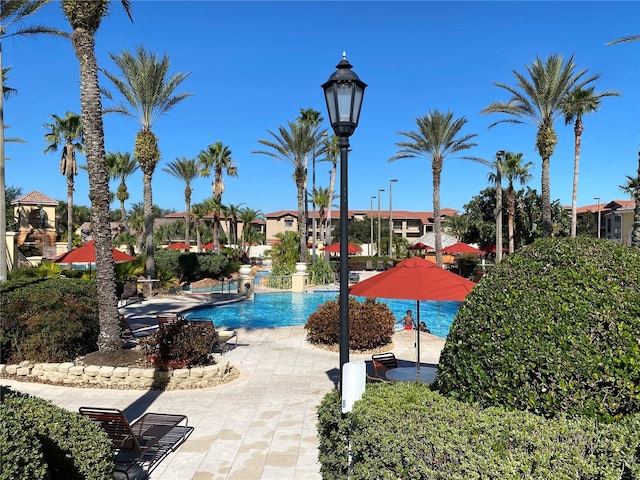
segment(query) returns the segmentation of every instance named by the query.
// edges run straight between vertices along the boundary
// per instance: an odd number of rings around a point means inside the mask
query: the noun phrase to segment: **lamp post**
[[[392,238],[393,231],[392,208],[392,183],[399,181],[396,179],[390,179],[389,184],[389,248],[388,250],[390,259],[392,256]]]
[[[376,199],[376,196],[371,196],[370,205],[370,222],[371,226],[370,237],[369,256],[373,256],[374,231],[373,222],[373,200]]]
[[[342,59],[336,66],[336,70],[322,86],[326,102],[330,122],[335,134],[339,138],[340,158],[340,256],[339,277],[340,281],[339,300],[339,321],[340,325],[339,344],[340,370],[340,389],[342,392],[343,376],[343,366],[349,362],[349,325],[348,302],[349,298],[348,231],[348,160],[349,138],[354,132],[358,124],[364,92],[366,86],[352,70],[352,66],[346,57],[344,52]]]
[[[386,190],[384,189],[378,189],[377,201],[378,213],[378,235],[376,249],[376,256],[380,257],[381,237],[381,218],[380,203],[381,197],[380,199],[380,194]]]
[[[496,209],[495,213],[496,223],[496,264],[500,263],[502,255],[502,188],[501,184],[502,164],[505,154],[505,150],[501,150],[496,153]]]
[[[601,218],[600,201],[600,197],[594,197],[595,200],[597,200],[597,239],[601,238]]]

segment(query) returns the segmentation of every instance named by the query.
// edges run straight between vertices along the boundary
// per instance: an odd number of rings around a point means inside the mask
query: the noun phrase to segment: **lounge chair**
[[[373,266],[373,262],[371,260],[367,260],[365,264],[365,270],[369,271],[374,270]]]
[[[125,280],[123,283],[123,291],[120,300],[120,306],[125,306],[131,303],[137,303],[143,301],[143,295],[137,291],[137,282],[134,280]]]
[[[386,379],[386,372],[391,369],[399,367],[398,366],[397,360],[394,354],[390,352],[375,354],[372,355],[372,361],[374,368],[375,373],[379,378]]]
[[[193,427],[188,426],[188,419],[186,415],[147,413],[130,423],[122,411],[113,408],[81,407],[78,413],[89,418],[100,425],[110,438],[115,448],[114,455],[117,472],[125,474],[126,478],[130,478],[129,473],[135,474],[133,478],[147,478],[149,474],[158,463],[183,443],[193,431]],[[138,476],[140,469],[143,476]]]
[[[383,261],[379,260],[377,263],[376,271],[383,271],[385,270],[385,266]]]
[[[119,318],[123,334],[123,338],[126,340],[131,340],[135,342],[137,339],[148,336],[152,334],[158,329],[159,325],[158,323],[151,325],[137,328],[133,328],[126,317],[119,313]]]
[[[231,349],[231,340],[234,340],[233,344],[233,348],[237,347],[237,334],[235,330],[223,328],[216,328],[213,320],[207,317],[198,318],[198,317],[187,318],[186,322],[198,323],[197,322],[211,323],[215,330],[216,343],[212,347],[212,351],[218,351],[224,354]]]
[[[163,315],[157,315],[156,318],[158,324],[161,328],[166,325],[177,323],[182,319],[176,314],[165,314]]]
[[[372,361],[367,361],[365,362],[366,382],[369,383],[376,383],[385,381],[385,378],[379,377],[375,372],[374,366]]]

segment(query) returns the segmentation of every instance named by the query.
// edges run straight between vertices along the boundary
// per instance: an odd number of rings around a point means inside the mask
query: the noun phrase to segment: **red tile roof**
[[[59,202],[37,191],[32,191],[27,194],[12,201],[11,205],[25,204],[28,205],[40,205],[57,206]]]

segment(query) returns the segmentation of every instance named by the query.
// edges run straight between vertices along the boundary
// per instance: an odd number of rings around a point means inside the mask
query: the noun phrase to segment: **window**
[[[292,228],[293,226],[293,220],[291,219],[285,219],[284,222],[286,228]]]

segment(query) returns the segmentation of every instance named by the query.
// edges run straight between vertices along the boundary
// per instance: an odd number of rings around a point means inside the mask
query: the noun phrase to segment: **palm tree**
[[[305,198],[305,190],[307,182],[307,171],[309,154],[317,154],[320,136],[319,126],[297,121],[288,121],[288,129],[280,124],[277,133],[270,130],[268,132],[274,140],[262,139],[257,141],[272,150],[256,150],[251,153],[263,154],[290,164],[294,170],[293,177],[297,190],[298,221],[299,251],[299,261],[307,263],[308,259],[308,251],[306,235]]]
[[[388,160],[393,161],[400,159],[424,157],[431,162],[432,171],[433,193],[434,231],[435,238],[436,262],[442,266],[442,238],[440,206],[440,184],[444,160],[449,156],[471,148],[478,145],[469,141],[478,134],[470,134],[462,135],[461,130],[467,122],[465,116],[454,120],[452,112],[443,113],[437,110],[433,110],[415,120],[419,130],[410,132],[400,131],[400,135],[406,136],[409,140],[395,143],[400,151]],[[463,159],[478,161],[476,157],[459,157]]]
[[[242,242],[243,246],[242,255],[246,256],[250,245],[255,240],[257,235],[255,227],[253,223],[257,220],[264,220],[264,215],[260,210],[256,210],[246,207],[241,209],[239,216],[243,226],[242,231]]]
[[[65,32],[39,24],[29,25],[24,24],[28,16],[36,12],[48,2],[41,0],[15,0],[10,2],[2,1],[0,11],[0,39],[18,36],[33,36],[41,34],[49,34],[67,37]],[[5,126],[2,117],[0,117],[0,252],[7,251],[6,234],[7,217],[6,212],[6,199],[5,156],[4,147],[5,139],[4,132]],[[9,68],[3,68],[0,43],[0,70],[2,74],[0,78],[0,112],[4,112],[3,100],[16,91],[4,87],[3,81]],[[7,278],[7,257],[3,252],[0,258],[0,282],[5,282]]]
[[[332,195],[329,188],[317,187],[314,193],[314,201],[316,206],[317,206],[320,219],[320,227],[319,238],[325,238],[325,231],[327,227],[327,211],[331,208],[333,201],[339,197],[336,194]]]
[[[335,134],[326,139],[324,147],[325,157],[324,161],[330,162],[332,166],[332,169],[330,173],[330,177],[329,194],[330,198],[338,198],[339,196],[335,195],[335,181],[337,174],[337,167],[340,149],[339,146],[339,139]],[[327,217],[326,222],[327,226],[325,234],[325,244],[327,245],[331,243],[332,206],[330,202],[327,211]],[[325,260],[329,260],[329,255],[328,251],[325,255]]]
[[[571,236],[576,237],[577,215],[577,200],[578,180],[579,164],[581,144],[581,137],[584,129],[582,116],[586,114],[597,112],[602,98],[609,96],[620,96],[620,93],[616,91],[608,91],[596,94],[593,86],[585,89],[581,88],[575,88],[568,94],[563,107],[566,125],[574,122],[574,164],[572,198],[571,221]]]
[[[516,211],[516,194],[513,183],[518,182],[524,186],[532,177],[530,170],[533,166],[533,162],[522,163],[523,153],[515,154],[511,152],[506,152],[504,156],[499,157],[500,164],[501,177],[506,179],[508,183],[506,191],[507,201],[508,227],[509,253],[515,252],[514,227],[514,222]],[[488,177],[489,182],[495,183],[497,179],[497,175],[491,171]]]
[[[120,71],[122,78],[105,71],[105,75],[113,84],[125,100],[114,107],[105,110],[105,112],[116,112],[136,120],[141,127],[136,135],[134,151],[134,156],[138,161],[143,174],[143,198],[144,204],[146,259],[145,274],[156,279],[153,232],[153,208],[151,180],[157,164],[161,156],[158,146],[158,140],[152,129],[158,118],[169,111],[177,104],[192,94],[190,93],[176,93],[176,90],[189,74],[177,73],[169,77],[170,60],[166,54],[161,58],[146,51],[143,46],[138,46],[135,57],[131,52],[122,51],[120,55],[108,54]],[[109,91],[102,90],[107,99],[114,99]]]
[[[242,209],[242,204],[237,205],[235,204],[229,204],[226,211],[228,224],[229,238],[229,243],[236,245],[236,254],[239,250],[238,227],[238,220],[240,213]]]
[[[220,220],[221,212],[226,208],[221,202],[220,197],[213,196],[207,199],[203,202],[208,210],[208,212],[213,212],[213,236],[214,252],[219,254],[220,238],[219,240]]]
[[[191,211],[191,215],[194,220],[194,226],[196,234],[197,252],[200,253],[201,251],[201,227],[203,218],[209,213],[208,207],[203,203],[197,203],[192,206]]]
[[[212,192],[214,196],[221,197],[225,189],[223,178],[224,173],[231,177],[238,177],[237,167],[234,163],[231,150],[220,141],[218,141],[214,144],[211,144],[199,153],[198,158],[204,167],[203,176],[209,176],[212,169],[214,173],[214,179],[212,183]]]
[[[636,194],[638,187],[638,178],[626,175],[626,181],[623,185],[619,185],[619,189],[623,192],[627,194],[632,198],[634,198]]]
[[[118,317],[114,267],[111,248],[112,244],[110,225],[109,194],[109,179],[105,163],[104,134],[102,115],[102,104],[98,79],[98,67],[95,52],[95,37],[102,19],[108,12],[109,0],[95,0],[90,2],[73,0],[61,0],[63,11],[73,30],[71,38],[75,54],[79,61],[80,69],[80,99],[92,209],[92,233],[96,247],[96,280],[98,295],[98,311],[100,330],[98,341],[99,351],[103,353],[119,349],[123,344],[120,334],[120,326]],[[121,0],[125,10],[130,14],[130,5],[128,0]],[[39,1],[30,3],[47,3]]]
[[[536,148],[542,160],[541,185],[541,192],[543,204],[543,236],[550,237],[553,229],[551,213],[549,163],[557,142],[557,136],[554,127],[554,120],[563,113],[563,106],[569,92],[573,89],[579,89],[599,77],[593,76],[583,79],[586,69],[576,73],[576,68],[573,54],[566,63],[560,55],[551,55],[544,61],[538,57],[532,64],[526,66],[529,79],[519,72],[513,71],[518,83],[516,88],[499,82],[493,84],[511,93],[511,98],[506,102],[494,102],[480,112],[484,114],[501,113],[510,116],[491,124],[489,129],[501,123],[528,124],[537,127]]]
[[[184,183],[185,187],[184,193],[185,203],[185,243],[190,246],[190,238],[189,234],[190,228],[191,200],[192,191],[191,184],[197,177],[202,176],[202,166],[198,160],[194,158],[189,159],[183,157],[170,162],[162,171],[168,173]]]
[[[135,158],[131,156],[130,152],[124,152],[116,151],[107,153],[105,159],[108,171],[112,180],[121,180],[117,190],[116,197],[120,202],[121,220],[125,231],[128,231],[128,224],[125,205],[125,201],[130,197],[126,183],[127,178],[138,170],[139,166]]]
[[[44,127],[50,130],[45,134],[45,141],[50,142],[45,148],[43,153],[53,152],[57,152],[60,145],[63,144],[60,165],[60,173],[66,177],[67,181],[67,226],[68,232],[67,251],[71,251],[73,247],[73,203],[74,179],[78,172],[78,167],[75,155],[76,151],[80,153],[84,153],[83,137],[83,129],[81,117],[77,114],[67,111],[64,118],[52,113],[53,123],[44,124]]]

